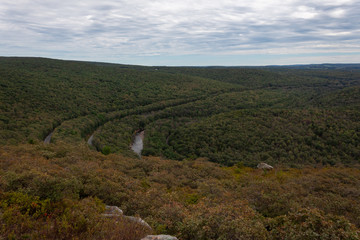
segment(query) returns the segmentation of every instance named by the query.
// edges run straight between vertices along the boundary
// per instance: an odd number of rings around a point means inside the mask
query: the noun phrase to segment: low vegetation
[[[358,204],[360,193],[360,170],[354,168],[336,167],[295,169],[291,168],[281,168],[266,172],[242,166],[225,167],[200,159],[179,162],[155,157],[129,158],[116,154],[104,155],[91,150],[83,144],[78,146],[62,145],[32,145],[8,146],[0,148],[1,176],[1,211],[2,237],[9,238],[38,238],[37,237],[65,239],[71,238],[118,239],[140,239],[147,231],[139,226],[125,227],[116,220],[102,218],[101,213],[104,209],[104,204],[120,206],[126,215],[140,216],[151,225],[155,233],[171,234],[183,239],[302,239],[313,236],[329,236],[329,239],[359,239],[360,209]]]

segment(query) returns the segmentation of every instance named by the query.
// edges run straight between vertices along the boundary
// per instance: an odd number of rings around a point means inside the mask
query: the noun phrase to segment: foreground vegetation
[[[148,234],[168,234],[185,239],[360,239],[360,70],[359,65],[320,65],[252,68],[186,68],[146,67],[97,63],[64,61],[36,58],[0,58],[0,238],[9,239],[140,239]],[[110,218],[103,217],[106,204],[120,207],[126,215],[141,217],[151,226],[152,230],[121,216]],[[129,149],[134,135],[138,130],[145,130],[144,148],[141,159]],[[254,169],[259,162],[265,162],[274,166],[276,170],[268,171]],[[44,138],[52,132],[51,144],[43,144]],[[85,142],[93,135],[92,147]]]
[[[222,167],[202,159],[180,162],[151,157],[140,159],[123,157],[117,154],[104,155],[90,150],[85,144],[77,146],[63,145],[39,145],[8,146],[0,148],[1,174],[1,212],[2,236],[10,238],[48,238],[67,239],[71,238],[90,239],[137,239],[146,234],[146,229],[132,225],[127,227],[112,219],[105,219],[100,216],[105,204],[119,206],[127,215],[140,216],[152,226],[154,233],[171,234],[184,239],[359,239],[360,215],[359,201],[360,191],[360,170],[353,168],[336,167],[295,169],[284,168],[269,172],[265,172],[242,166]]]

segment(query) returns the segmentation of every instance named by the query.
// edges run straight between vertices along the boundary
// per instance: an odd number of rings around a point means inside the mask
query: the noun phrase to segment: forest
[[[255,67],[152,67],[90,62],[69,61],[40,58],[0,57],[0,205],[1,239],[140,239],[150,234],[168,234],[184,240],[192,239],[360,239],[360,64],[333,64]],[[108,205],[120,207],[127,216],[141,217],[150,225],[151,229],[123,218],[104,218],[102,215]],[[143,149],[140,157],[131,151],[136,132],[144,131]],[[255,168],[262,161],[275,168],[269,171]],[[51,133],[50,144],[43,141]]]

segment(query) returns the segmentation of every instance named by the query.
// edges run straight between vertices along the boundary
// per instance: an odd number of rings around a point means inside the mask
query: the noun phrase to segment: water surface
[[[140,131],[142,132],[138,132],[135,136],[134,141],[131,147],[132,150],[140,156],[141,156],[141,152],[143,149],[143,143],[144,135],[144,131]]]

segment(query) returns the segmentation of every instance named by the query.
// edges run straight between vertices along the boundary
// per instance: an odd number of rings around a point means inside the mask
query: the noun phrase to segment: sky
[[[182,66],[208,66],[212,65],[235,66],[307,64],[320,63],[360,63],[360,0],[179,0],[35,0],[0,0],[0,56],[27,56],[74,60],[120,63],[124,64]]]

